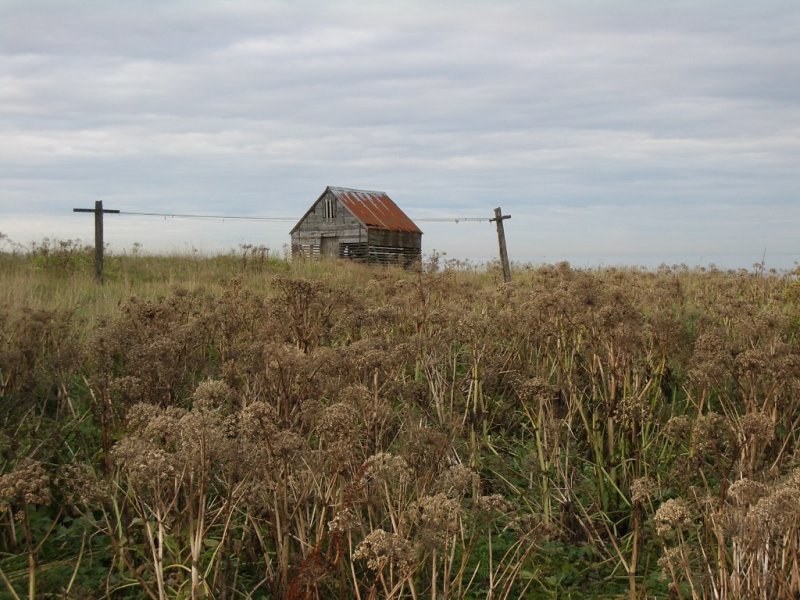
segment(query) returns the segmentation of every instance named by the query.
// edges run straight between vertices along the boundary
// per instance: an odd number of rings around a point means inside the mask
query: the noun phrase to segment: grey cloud
[[[269,3],[255,2],[20,2],[0,6],[0,162],[0,230],[21,203],[33,210],[66,212],[71,203],[100,196],[128,206],[258,214],[296,212],[328,183],[386,189],[410,212],[481,213],[501,202],[520,215],[548,215],[559,235],[519,241],[529,256],[544,254],[541,244],[607,249],[602,232],[625,241],[625,251],[647,250],[648,232],[667,223],[681,245],[692,245],[678,229],[703,221],[711,243],[728,249],[731,233],[756,245],[767,236],[787,251],[797,248],[785,228],[750,228],[714,221],[720,214],[702,206],[728,201],[738,210],[785,211],[797,197],[798,85],[792,73],[800,72],[800,11],[789,2],[682,2],[660,3],[618,2]],[[464,229],[426,228],[426,242],[470,253],[476,245],[462,242]],[[554,205],[576,209],[568,219],[548,212]],[[675,220],[656,218],[665,202],[678,215]],[[491,236],[479,252],[491,252]]]

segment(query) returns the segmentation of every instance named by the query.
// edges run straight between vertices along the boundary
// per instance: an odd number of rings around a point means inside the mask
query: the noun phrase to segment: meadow
[[[0,255],[0,596],[11,598],[412,598],[574,598],[781,599],[800,595],[800,283],[797,273],[689,268],[575,270],[567,264],[516,267],[510,285],[493,266],[479,269],[433,257],[415,271],[333,262],[285,262],[254,246],[226,256],[148,256],[135,252],[107,257],[106,285],[93,283],[91,253],[78,243],[47,241],[25,251],[5,246]]]

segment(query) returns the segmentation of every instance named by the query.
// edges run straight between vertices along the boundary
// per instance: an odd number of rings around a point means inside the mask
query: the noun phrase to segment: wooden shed
[[[407,267],[420,259],[422,232],[414,223],[384,192],[360,190],[328,186],[291,231],[292,256],[309,258],[334,257],[384,264],[400,264]]]

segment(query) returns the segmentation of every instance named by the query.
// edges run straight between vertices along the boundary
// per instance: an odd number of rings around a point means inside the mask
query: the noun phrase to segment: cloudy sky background
[[[537,262],[567,259],[586,264],[680,262],[749,266],[766,252],[767,266],[790,267],[800,259],[800,2],[789,1],[481,1],[261,2],[0,0],[0,231],[23,243],[45,237],[93,239],[91,216],[70,213],[101,198],[107,207],[131,211],[299,217],[327,185],[384,190],[412,217],[489,217],[496,205],[513,215],[506,228],[512,259]],[[249,242],[281,250],[293,223],[226,222],[108,216],[105,237],[116,251],[141,243],[147,251],[224,250]],[[496,236],[490,223],[421,224],[425,251],[440,250],[452,258],[484,259],[496,255]]]

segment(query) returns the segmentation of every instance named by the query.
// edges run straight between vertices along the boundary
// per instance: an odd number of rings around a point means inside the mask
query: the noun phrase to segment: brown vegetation
[[[103,597],[464,598],[548,597],[569,592],[591,597],[792,598],[800,594],[800,479],[797,438],[800,422],[800,286],[794,274],[706,271],[574,270],[566,264],[518,270],[513,285],[502,285],[493,270],[475,273],[445,268],[417,273],[344,265],[292,264],[246,254],[236,259],[111,257],[108,286],[99,289],[79,272],[55,271],[28,256],[3,256],[4,301],[0,307],[0,397],[2,404],[0,499],[0,572],[9,594],[59,593],[71,597]]]

